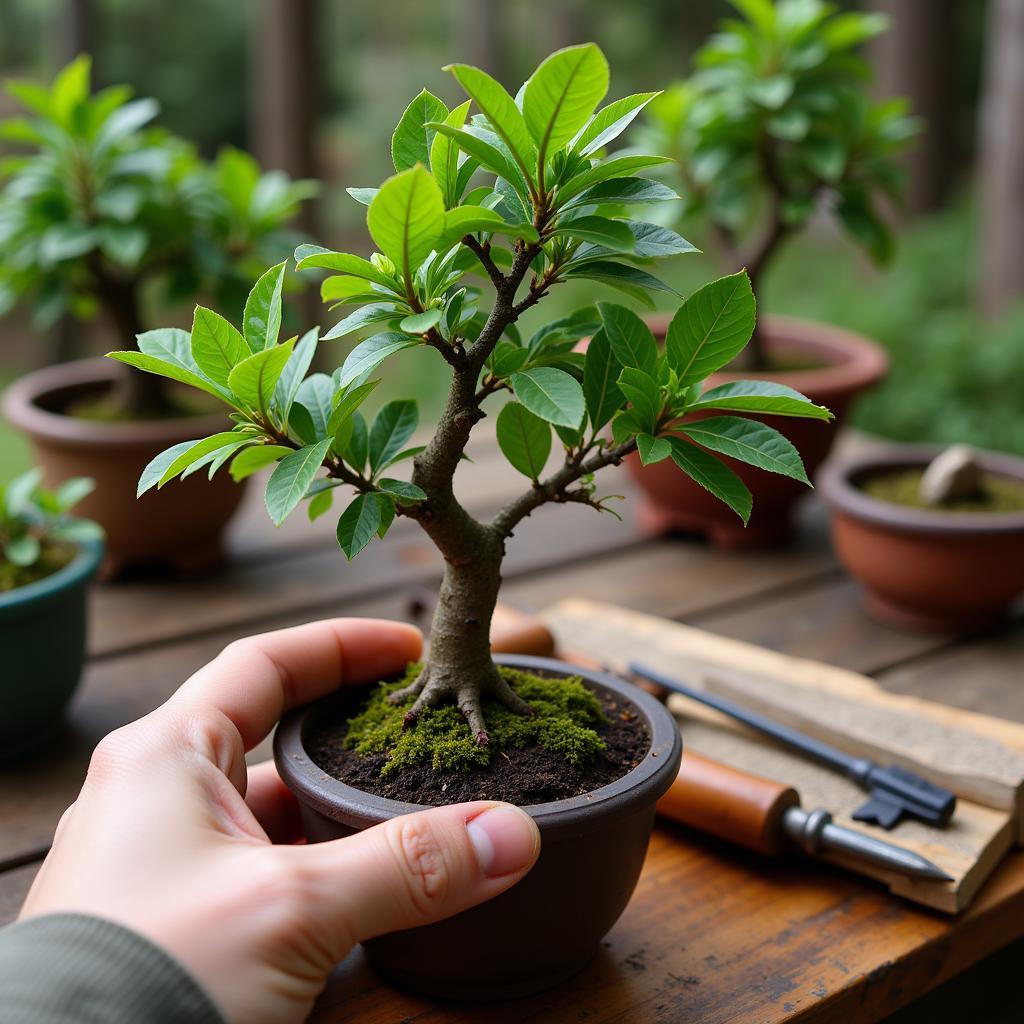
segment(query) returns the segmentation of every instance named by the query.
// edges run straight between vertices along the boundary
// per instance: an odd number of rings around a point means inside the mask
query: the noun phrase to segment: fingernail
[[[482,872],[486,877],[496,877],[521,870],[533,862],[540,841],[536,826],[526,813],[509,805],[500,805],[488,809],[468,822],[467,831]]]

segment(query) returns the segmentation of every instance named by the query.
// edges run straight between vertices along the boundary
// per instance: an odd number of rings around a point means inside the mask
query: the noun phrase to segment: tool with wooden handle
[[[791,787],[726,766],[691,752],[685,752],[677,779],[657,804],[660,814],[702,831],[761,853],[777,855],[793,843],[811,856],[828,851],[868,861],[892,871],[937,881],[950,881],[950,877],[932,862],[914,852],[833,823],[831,815],[823,809],[807,811],[801,808],[799,794]]]

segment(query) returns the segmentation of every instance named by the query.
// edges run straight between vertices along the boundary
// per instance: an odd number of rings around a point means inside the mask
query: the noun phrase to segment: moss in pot
[[[387,976],[423,991],[465,998],[498,998],[537,990],[570,975],[587,961],[626,904],[640,871],[657,800],[676,774],[681,744],[673,719],[653,698],[617,679],[545,659],[491,656],[489,637],[506,545],[523,519],[545,504],[579,504],[610,512],[594,476],[637,450],[646,462],[670,461],[747,519],[752,499],[740,480],[705,448],[723,452],[802,479],[803,467],[794,447],[771,428],[728,414],[740,409],[823,417],[829,414],[792,390],[761,383],[736,385],[701,425],[704,449],[667,429],[701,404],[701,381],[741,351],[754,325],[754,303],[745,274],[711,283],[681,305],[671,342],[662,353],[641,318],[624,306],[601,302],[522,337],[515,321],[564,279],[581,278],[618,287],[634,298],[665,286],[644,268],[655,254],[693,250],[672,231],[627,218],[622,206],[664,201],[672,192],[634,172],[660,162],[658,155],[605,153],[652,94],[626,97],[596,111],[608,88],[608,64],[595,44],[561,49],[544,61],[521,90],[521,107],[490,75],[463,64],[448,67],[470,98],[453,110],[425,91],[404,112],[391,142],[396,174],[376,189],[354,189],[378,249],[369,259],[307,245],[297,249],[298,266],[331,271],[321,287],[325,300],[356,307],[324,335],[325,342],[377,324],[333,375],[308,372],[319,334],[281,341],[273,314],[281,283],[250,295],[244,317],[265,332],[261,350],[250,353],[235,325],[211,312],[224,343],[216,354],[192,344],[199,374],[224,378],[235,429],[165,452],[145,471],[142,487],[161,486],[196,464],[229,465],[236,478],[276,463],[265,492],[268,512],[278,524],[305,499],[311,519],[330,513],[337,493],[350,494],[337,522],[338,544],[351,559],[402,515],[417,522],[445,558],[426,662],[352,706],[343,694],[287,715],[276,735],[276,754],[282,775],[297,794],[311,841],[347,834],[428,803],[456,802],[468,795],[516,796],[540,825],[543,847],[538,863],[523,881],[491,903],[427,928],[376,938],[366,948]],[[425,447],[408,447],[419,420],[415,400],[392,401],[368,424],[358,408],[378,383],[373,375],[385,360],[411,347],[431,347],[451,370],[447,402]],[[503,393],[494,429],[510,467],[528,480],[522,493],[487,522],[475,519],[455,496],[454,479],[472,432]],[[519,764],[533,781],[511,794],[506,766]],[[593,336],[585,355],[574,350],[585,335]]]
[[[91,92],[89,59],[82,56],[67,66],[48,89],[20,81],[7,87],[27,114],[3,121],[0,132],[26,151],[5,161],[0,207],[0,313],[19,301],[33,306],[35,327],[49,329],[61,316],[103,320],[117,347],[132,347],[135,362],[156,356],[179,363],[173,382],[103,360],[60,364],[24,377],[9,390],[4,403],[7,417],[31,438],[37,461],[51,482],[83,472],[99,484],[82,511],[101,523],[108,536],[108,576],[129,565],[173,559],[186,569],[217,560],[221,531],[241,498],[241,490],[222,480],[211,490],[189,480],[147,506],[142,516],[132,500],[137,475],[154,455],[177,441],[199,438],[226,424],[217,394],[179,386],[183,379],[194,385],[186,331],[154,330],[147,307],[156,300],[173,305],[207,295],[221,302],[240,302],[268,263],[287,254],[297,240],[284,226],[314,189],[311,182],[292,182],[278,172],[263,175],[249,155],[225,146],[212,163],[200,158],[189,143],[152,124],[159,107],[153,99],[133,99],[126,85]]]
[[[71,517],[71,510],[92,490],[93,482],[84,478],[71,478],[52,491],[40,487],[41,471],[33,469],[0,486],[0,645],[4,660],[0,749],[4,758],[20,756],[43,742],[58,729],[62,711],[77,686],[85,654],[87,585],[98,566],[102,551],[102,530],[92,521]]]
[[[846,569],[866,587],[866,607],[873,616],[892,625],[945,633],[963,633],[992,626],[1002,620],[1024,589],[1024,460],[1000,453],[974,451],[963,445],[944,450],[929,446],[894,446],[878,453],[832,461],[824,466],[817,482],[829,511],[831,534],[838,554]]]
[[[727,21],[696,54],[694,74],[650,102],[646,112],[646,139],[657,151],[670,153],[683,202],[681,217],[710,225],[722,269],[746,268],[762,309],[765,277],[783,249],[820,212],[833,216],[845,233],[881,265],[890,259],[894,241],[879,208],[899,195],[900,172],[895,159],[917,129],[902,100],[871,101],[867,93],[872,70],[857,54],[857,48],[886,28],[881,15],[842,11],[820,0],[734,0],[741,17]],[[881,379],[887,368],[886,355],[873,341],[825,324],[761,315],[750,344],[715,383],[726,381],[729,374],[748,375],[790,385],[836,413],[834,424],[769,420],[798,446],[811,474],[828,454],[838,425],[855,396]],[[801,490],[748,468],[735,466],[757,499],[749,530],[739,531],[684,478],[669,480],[660,470],[646,471],[634,459],[629,463],[648,498],[647,516],[652,529],[697,532],[726,547],[784,539]]]

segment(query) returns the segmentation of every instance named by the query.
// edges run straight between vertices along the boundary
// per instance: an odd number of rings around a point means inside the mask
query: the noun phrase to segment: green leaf
[[[678,428],[694,441],[704,447],[773,473],[790,477],[804,483],[809,483],[801,458],[792,443],[774,428],[747,418],[731,416],[720,416],[679,424]]]
[[[229,375],[228,384],[233,394],[248,407],[267,416],[276,385],[292,353],[294,340],[257,352],[238,363]]]
[[[736,381],[726,383],[710,389],[698,398],[687,411],[706,409],[723,409],[731,411],[749,412],[829,420],[833,416],[828,409],[814,404],[799,392],[784,385],[768,381]]]
[[[309,414],[310,419],[308,427],[312,429],[313,435],[309,442],[331,436],[329,425],[331,419],[335,387],[332,377],[322,373],[316,373],[304,380],[298,390],[296,400]]]
[[[421,339],[393,332],[385,332],[371,337],[363,341],[350,352],[343,365],[337,383],[339,387],[346,387],[357,379],[369,373],[389,356],[401,350],[421,344]]]
[[[511,465],[521,473],[535,481],[539,479],[550,454],[552,442],[550,425],[518,402],[508,402],[499,412],[496,423],[496,435],[499,446]]]
[[[40,555],[41,547],[38,539],[28,534],[24,534],[11,540],[6,544],[3,553],[7,561],[16,566],[25,567],[34,564]]]
[[[668,439],[664,437],[654,437],[646,433],[639,433],[637,437],[637,446],[642,464],[646,466],[663,460],[671,455],[672,447]]]
[[[379,189],[371,187],[347,187],[346,192],[361,205],[368,206],[376,195]]]
[[[86,477],[74,477],[66,480],[59,485],[54,495],[58,506],[61,512],[68,512],[81,501],[95,490],[96,483],[93,479]]]
[[[427,500],[427,495],[423,490],[412,483],[390,478],[383,478],[377,483],[380,489],[395,498],[400,505],[411,505]]]
[[[582,192],[564,206],[626,204],[635,205],[676,200],[680,198],[672,189],[662,183],[640,177],[617,177],[597,184]]]
[[[539,237],[536,229],[530,224],[513,225],[508,223],[494,210],[479,206],[462,206],[448,211],[445,220],[445,230],[441,248],[449,247],[466,235],[484,231],[492,233],[499,233],[537,243]]]
[[[623,367],[613,352],[607,335],[602,328],[591,338],[585,357],[583,388],[591,426],[595,432],[601,429],[625,402],[625,397],[616,383]]]
[[[584,216],[560,223],[552,233],[553,235],[580,239],[597,245],[604,246],[614,251],[633,252],[637,240],[626,223],[599,216]]]
[[[369,231],[378,247],[395,265],[406,279],[407,287],[411,287],[412,275],[436,244],[444,228],[445,220],[444,200],[434,180],[424,167],[418,165],[387,180],[369,206],[367,220]]]
[[[585,401],[582,389],[578,381],[565,371],[550,367],[537,367],[512,374],[510,380],[515,397],[529,410],[550,423],[571,428],[579,427],[585,413]]]
[[[514,162],[499,149],[488,141],[468,129],[457,128],[449,124],[435,123],[430,126],[439,134],[452,139],[460,149],[474,159],[485,168],[505,180],[514,183],[522,178],[522,173]]]
[[[378,494],[377,496],[382,500],[379,502],[380,514],[380,522],[377,529],[377,535],[381,540],[385,537],[393,522],[396,514],[396,503],[391,495]]]
[[[234,366],[249,355],[250,351],[243,337],[232,324],[215,312],[198,305],[195,310],[191,339],[191,352],[196,364],[211,380],[223,385],[227,385],[229,375]]]
[[[399,315],[398,308],[394,303],[371,303],[356,310],[339,322],[324,335],[324,340],[331,340],[346,336],[372,324],[393,319]]]
[[[423,312],[404,317],[399,324],[400,329],[408,334],[425,334],[440,321],[444,311],[440,308],[435,307]]]
[[[273,402],[282,423],[287,424],[292,404],[311,364],[318,342],[318,328],[314,327],[305,333],[298,341],[275,386]]]
[[[749,279],[744,270],[706,285],[693,294],[682,304],[669,325],[666,340],[666,350],[669,363],[676,372],[681,386],[700,381],[730,362],[742,350],[749,340],[755,323],[756,306]]]
[[[236,455],[230,467],[230,473],[233,479],[237,482],[247,478],[262,469],[292,452],[292,448],[280,445],[263,444],[245,449]]]
[[[319,492],[312,497],[307,507],[307,513],[309,521],[312,522],[330,510],[332,505],[333,497],[333,490],[328,488]]]
[[[450,64],[443,69],[452,74],[486,117],[492,129],[508,148],[514,160],[528,182],[533,180],[532,170],[536,160],[536,148],[522,113],[502,85],[482,70],[465,64]]]
[[[368,445],[368,430],[365,419],[360,412],[356,411],[351,415],[352,431],[343,456],[345,460],[357,471],[362,472],[366,464]]]
[[[567,270],[564,276],[568,278],[581,278],[595,280],[614,288],[648,306],[654,306],[647,292],[652,291],[660,291],[675,294],[674,290],[652,275],[637,268],[604,260],[599,260],[572,266]]]
[[[607,92],[609,81],[608,64],[601,50],[592,43],[560,49],[545,59],[526,83],[523,95],[523,119],[538,149],[538,164],[542,169],[550,157],[572,139],[583,126]]]
[[[364,549],[377,532],[382,522],[382,512],[385,504],[392,504],[383,495],[373,492],[358,495],[349,505],[339,519],[337,526],[337,540],[349,561]]]
[[[628,221],[627,225],[634,236],[634,254],[639,257],[652,258],[661,258],[685,253],[700,252],[694,245],[669,228],[648,222]]]
[[[246,300],[243,317],[243,336],[250,350],[254,353],[269,349],[277,344],[280,330],[282,313],[282,291],[287,262],[282,262],[264,273],[257,281]]]
[[[661,93],[653,92],[628,96],[607,105],[596,114],[573,142],[572,150],[583,156],[589,155],[601,149],[609,142],[618,137],[646,105],[646,104]]]
[[[153,373],[197,388],[223,401],[230,401],[229,397],[223,389],[194,371],[185,369],[179,365],[143,352],[126,351],[106,353],[108,357],[145,371]],[[187,332],[180,332],[188,338]]]
[[[413,400],[397,400],[388,403],[382,408],[375,419],[369,434],[368,443],[368,453],[371,471],[374,474],[389,463],[391,459],[401,451],[405,444],[415,431],[418,424],[418,412],[417,403]]]
[[[197,439],[176,444],[158,454],[146,466],[143,470],[137,486],[137,497],[140,497],[149,490],[158,485],[166,470],[180,455],[188,450],[197,443]]]
[[[448,109],[442,101],[425,89],[412,100],[404,112],[391,139],[391,152],[395,170],[400,173],[418,164],[429,166],[429,148],[434,133],[426,128],[427,123],[446,120]]]
[[[592,186],[610,179],[623,177],[636,170],[668,162],[669,158],[651,155],[632,155],[613,158],[599,163],[580,173],[558,189],[558,204],[563,205],[566,201],[588,189]]]
[[[376,380],[366,382],[355,387],[342,389],[334,396],[335,405],[328,421],[327,431],[329,435],[336,438],[337,432],[344,422],[350,419],[356,410],[380,382]],[[340,451],[345,445],[336,446]]]
[[[292,452],[279,463],[268,481],[265,493],[265,504],[272,521],[279,526],[304,496],[326,456],[331,440],[325,438],[317,443]]]
[[[240,440],[239,434],[231,431],[225,431],[197,441],[181,452],[169,463],[157,482],[158,489],[162,487],[181,472],[211,453],[218,451],[228,445]]]
[[[672,450],[670,455],[678,467],[699,485],[726,504],[740,517],[744,524],[748,522],[752,506],[752,496],[744,483],[733,471],[703,450],[677,437],[668,437]]]
[[[638,422],[643,425],[645,432],[652,432],[656,429],[661,403],[660,392],[657,382],[646,373],[634,367],[625,367],[618,378],[619,388],[631,404]]]
[[[450,209],[458,204],[461,194],[459,187],[460,170],[459,157],[460,150],[453,138],[430,128],[434,133],[429,156],[429,165],[433,176],[444,198],[446,208]],[[445,125],[458,129],[462,128],[472,101],[468,100],[452,110],[446,117],[442,119]]]
[[[597,306],[605,334],[617,361],[624,368],[635,368],[657,380],[657,365],[658,359],[657,346],[652,332],[637,315],[627,308],[618,304],[599,302]]]
[[[387,288],[394,289],[395,281],[384,273],[371,262],[355,255],[336,252],[312,244],[304,244],[296,248],[295,255],[298,270],[307,269],[325,269],[375,282]]]

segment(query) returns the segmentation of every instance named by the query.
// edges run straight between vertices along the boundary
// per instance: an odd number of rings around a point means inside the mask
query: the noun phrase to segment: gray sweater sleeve
[[[158,946],[125,927],[99,918],[76,914],[55,914],[34,918],[0,930],[0,1018],[7,1024],[225,1024],[225,1019],[205,991],[180,964]]]

